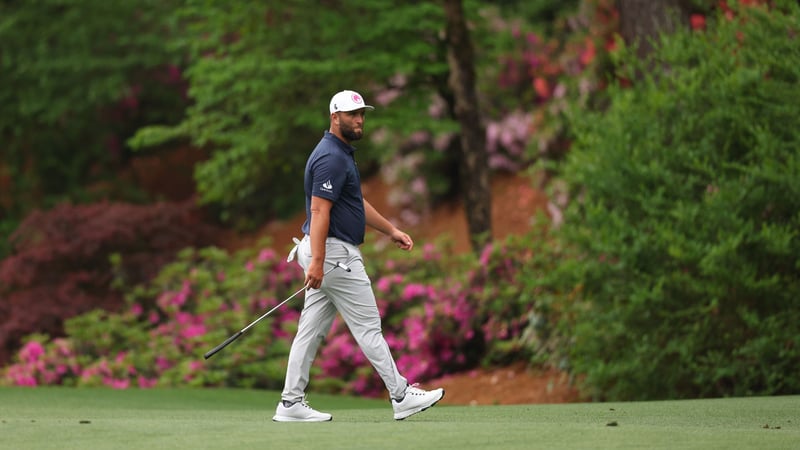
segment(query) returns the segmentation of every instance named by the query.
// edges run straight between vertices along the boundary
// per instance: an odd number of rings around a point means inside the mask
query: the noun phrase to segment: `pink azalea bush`
[[[276,370],[259,370],[260,367],[281,365],[273,359],[286,357],[291,330],[298,317],[297,306],[278,310],[271,321],[264,321],[261,328],[254,328],[247,338],[261,345],[246,346],[219,355],[206,364],[202,354],[242,327],[265,309],[274,306],[301,281],[302,271],[294,264],[287,264],[282,256],[268,249],[254,255],[247,251],[231,256],[219,249],[185,250],[175,262],[165,267],[155,279],[145,285],[126,288],[127,309],[119,313],[96,310],[68,320],[65,325],[66,338],[52,339],[42,335],[30,336],[12,364],[2,371],[2,383],[31,386],[44,385],[103,386],[116,388],[188,385],[197,386],[242,385],[261,387],[277,387]]]
[[[538,234],[487,247],[476,260],[446,261],[441,254],[429,247],[421,259],[389,260],[374,268],[374,288],[383,321],[383,331],[401,373],[411,381],[425,381],[447,374],[464,371],[482,364],[502,364],[518,361],[558,365],[564,356],[565,338],[555,325],[560,314],[550,307],[561,294],[548,287],[549,275],[556,247],[551,246]],[[316,381],[333,387],[338,392],[379,395],[383,392],[383,384],[364,358],[343,322],[335,321],[331,338],[318,357],[322,370],[317,374]],[[329,377],[335,377],[346,382],[330,383]]]
[[[51,340],[47,346],[42,343],[48,342],[48,337],[41,335],[32,335],[20,350],[17,357],[19,362],[6,368],[4,377],[8,384],[33,387],[43,385],[58,384],[63,378],[73,378],[82,371],[69,340],[60,338]]]
[[[165,267],[155,279],[145,285],[126,287],[128,308],[118,313],[96,310],[74,318],[66,322],[66,338],[30,335],[13,362],[0,373],[0,384],[23,386],[57,385],[76,386],[103,386],[118,389],[164,386],[230,386],[275,389],[282,387],[289,347],[294,334],[303,300],[288,303],[248,331],[239,341],[205,361],[202,355],[291,294],[302,281],[302,271],[296,263],[286,263],[282,254],[268,248],[257,253],[245,251],[232,255],[212,248],[184,251],[177,261]],[[421,251],[396,259],[383,259],[374,248],[365,250],[386,337],[401,372],[413,383],[472,368],[489,360],[515,359],[526,353],[519,341],[527,326],[530,306],[516,307],[507,294],[519,292],[513,287],[525,267],[517,249],[505,246],[489,247],[480,258],[445,258],[435,245],[428,245]],[[337,319],[314,364],[312,389],[368,395],[381,395],[384,387],[342,321]]]

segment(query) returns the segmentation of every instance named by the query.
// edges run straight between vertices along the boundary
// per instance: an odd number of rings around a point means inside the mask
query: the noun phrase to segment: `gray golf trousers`
[[[408,381],[399,373],[389,347],[382,333],[380,317],[371,283],[364,266],[361,252],[358,247],[336,238],[329,237],[326,241],[326,259],[324,272],[340,261],[350,267],[350,273],[338,267],[325,275],[320,289],[310,289],[305,292],[304,306],[299,319],[298,330],[290,349],[284,389],[281,396],[282,400],[299,401],[303,399],[309,380],[310,369],[321,343],[329,332],[337,311],[342,317],[363,353],[382,379],[392,398],[402,398]],[[305,271],[311,260],[310,238],[306,236],[297,246],[297,260]]]

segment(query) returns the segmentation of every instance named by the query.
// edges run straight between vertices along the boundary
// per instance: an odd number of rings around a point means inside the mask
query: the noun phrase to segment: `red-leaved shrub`
[[[60,336],[64,319],[97,308],[115,310],[123,305],[122,294],[111,289],[114,276],[123,276],[127,283],[135,284],[152,278],[163,265],[171,261],[177,251],[186,247],[206,246],[212,243],[216,234],[214,227],[204,222],[198,208],[190,201],[179,203],[160,203],[143,206],[108,202],[86,205],[62,204],[48,211],[37,211],[29,215],[9,238],[13,254],[0,263],[0,365],[4,364],[19,345],[22,337],[35,331]],[[115,267],[109,262],[112,254],[121,255],[121,264]]]

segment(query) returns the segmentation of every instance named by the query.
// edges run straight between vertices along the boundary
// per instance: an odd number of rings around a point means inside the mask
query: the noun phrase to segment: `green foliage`
[[[461,187],[457,172],[457,126],[452,118],[453,96],[448,85],[449,71],[442,37],[444,22],[442,5],[435,2],[361,2],[349,0],[332,4],[298,0],[266,6],[258,3],[233,3],[216,0],[205,2],[184,1],[180,6],[168,45],[190,58],[186,74],[192,103],[180,125],[148,125],[128,141],[134,148],[145,148],[183,137],[211,151],[211,158],[196,167],[195,176],[201,201],[218,208],[222,218],[240,227],[249,228],[268,218],[296,211],[303,190],[297,181],[306,157],[328,125],[327,105],[331,94],[346,87],[358,90],[378,109],[368,116],[366,140],[359,143],[358,161],[365,177],[374,173],[381,164],[389,181],[403,186],[400,203],[408,207],[434,203],[456,193]],[[531,118],[518,112],[555,96],[584,97],[595,85],[591,68],[595,48],[602,48],[608,19],[594,20],[603,2],[588,1],[581,16],[569,21],[564,18],[580,3],[543,0],[535,2],[463,2],[475,44],[479,89],[485,117],[501,122],[488,151],[499,153],[492,161],[492,169],[507,169],[504,160],[514,160],[515,167],[532,157],[524,151],[530,138]],[[531,147],[534,160],[540,152],[557,153],[563,150],[561,107],[565,99],[559,98],[551,113],[541,114],[534,125],[540,137]],[[536,95],[532,78],[539,77],[551,86]],[[514,110],[516,119],[501,123]],[[513,86],[503,85],[503,77],[512,79]],[[582,71],[581,80],[566,80]],[[546,34],[532,37],[531,28]],[[514,67],[506,74],[506,61]],[[601,23],[590,30],[587,23]]]
[[[185,2],[178,12],[181,37],[171,44],[191,56],[191,63],[186,73],[191,83],[189,94],[194,101],[183,122],[173,127],[156,126],[142,129],[130,142],[138,148],[185,136],[197,145],[214,149],[211,158],[197,167],[196,178],[202,201],[220,206],[225,219],[257,222],[274,214],[295,210],[302,193],[302,183],[297,183],[307,156],[328,126],[328,102],[333,93],[346,88],[359,90],[373,105],[377,100],[376,93],[386,89],[392,77],[404,77],[404,95],[389,106],[379,104],[376,113],[370,115],[369,128],[391,127],[408,133],[442,126],[425,120],[418,114],[431,94],[430,77],[444,77],[447,66],[440,49],[437,34],[443,23],[441,5],[395,2],[391,5],[350,1],[330,5],[300,0],[267,6],[259,3],[232,3],[224,1]],[[368,168],[386,148],[364,143],[359,153],[360,163]],[[281,191],[281,196],[264,194]]]
[[[34,2],[3,2],[0,8],[0,134],[3,140],[3,154],[0,171],[7,170],[10,179],[8,203],[0,203],[0,216],[19,220],[32,208],[50,206],[66,199],[79,202],[95,199],[101,195],[89,188],[89,184],[101,181],[116,183],[113,172],[125,159],[128,152],[120,144],[134,129],[151,122],[171,122],[182,105],[181,93],[167,79],[167,64],[175,62],[175,56],[164,48],[162,35],[165,21],[175,2],[158,0],[112,3],[101,0],[72,1],[47,0]]]
[[[800,40],[800,6],[786,1],[783,10],[758,7],[740,10],[735,21],[719,16],[706,33],[685,31],[663,39],[652,66],[666,69],[633,83],[633,88],[611,87],[609,109],[603,112],[578,111],[573,118],[576,140],[563,173],[575,190],[562,236],[582,254],[581,263],[563,267],[565,273],[580,280],[580,302],[575,305],[573,363],[576,373],[585,374],[585,389],[598,399],[646,399],[793,393],[800,392],[800,282],[797,275],[800,264],[800,131],[793,124],[800,122]],[[630,79],[648,65],[625,50],[619,57],[620,77]]]
[[[194,168],[200,199],[215,208],[223,218],[245,227],[257,225],[267,218],[295,211],[301,200],[301,184],[296,182],[306,156],[327,126],[327,102],[333,92],[346,87],[359,89],[379,109],[369,116],[367,139],[359,145],[359,164],[365,176],[375,173],[379,165],[405,165],[407,156],[417,161],[408,168],[416,177],[405,177],[399,169],[395,182],[416,186],[414,201],[440,198],[458,191],[454,122],[451,118],[452,96],[447,85],[448,69],[442,38],[444,8],[436,2],[338,2],[333,4],[297,0],[268,6],[255,2],[192,1],[128,2],[112,6],[100,1],[68,2],[51,1],[3,4],[0,25],[2,48],[0,131],[6,140],[0,171],[8,171],[12,192],[0,201],[11,222],[2,228],[11,229],[31,207],[49,207],[65,199],[81,203],[111,196],[128,201],[146,201],[145,195],[113,175],[134,157],[129,148],[152,149],[186,139],[212,152],[212,158]],[[503,16],[535,21],[540,29],[579,2],[479,2],[468,0],[463,3],[474,34],[479,82],[488,117],[505,116],[507,105],[530,102],[531,83],[525,77],[512,89],[495,89],[499,55],[523,52],[506,41],[527,39]],[[511,133],[527,134],[527,123],[513,120]],[[520,157],[522,144],[514,143],[514,158]],[[189,82],[188,99],[184,98],[183,81]]]

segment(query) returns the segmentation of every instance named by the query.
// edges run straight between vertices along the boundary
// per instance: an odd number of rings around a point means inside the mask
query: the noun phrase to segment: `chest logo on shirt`
[[[333,186],[330,180],[329,180],[322,184],[321,188],[323,191],[332,192]]]

